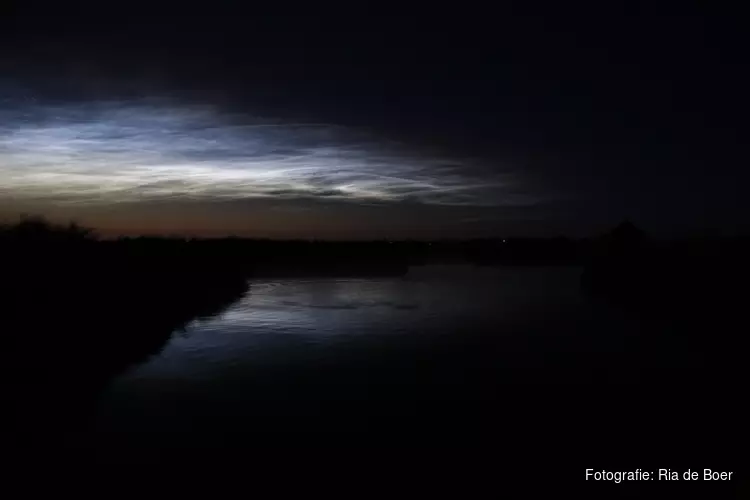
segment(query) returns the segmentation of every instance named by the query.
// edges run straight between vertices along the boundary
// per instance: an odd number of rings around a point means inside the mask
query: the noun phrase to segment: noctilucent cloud
[[[488,170],[470,160],[431,156],[342,127],[320,123],[284,123],[261,117],[235,116],[211,108],[153,99],[52,104],[29,100],[0,111],[0,195],[33,201],[71,205],[114,204],[177,200],[313,199],[371,204],[404,203],[474,207],[523,207],[540,203],[538,194],[529,192],[517,172]]]

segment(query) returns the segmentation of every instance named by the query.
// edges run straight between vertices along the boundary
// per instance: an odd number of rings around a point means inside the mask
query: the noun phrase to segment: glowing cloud
[[[466,161],[423,156],[333,125],[281,123],[259,118],[240,118],[206,107],[188,106],[154,100],[55,105],[30,103],[0,110],[0,195],[75,204],[136,202],[140,200],[183,199],[315,198],[367,203],[411,202],[430,205],[497,206],[522,206],[538,204],[539,199],[524,192],[518,178],[511,173],[489,174]]]

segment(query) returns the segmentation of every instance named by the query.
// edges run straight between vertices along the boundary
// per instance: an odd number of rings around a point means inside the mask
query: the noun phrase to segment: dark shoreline
[[[3,359],[13,376],[7,401],[14,424],[19,448],[49,450],[53,444],[86,426],[99,393],[121,372],[159,352],[175,332],[196,318],[215,315],[252,290],[252,278],[311,277],[402,276],[411,265],[452,261],[477,265],[530,265],[531,260],[498,258],[471,262],[464,255],[401,253],[396,244],[380,243],[374,247],[323,245],[316,254],[309,244],[271,244],[252,253],[253,243],[229,240],[195,241],[151,239],[102,242],[60,227],[32,227],[31,233],[4,235],[0,250],[6,264],[0,290],[1,303],[8,328]],[[675,258],[676,251],[626,247],[607,247],[590,260],[583,278],[584,287],[597,299],[620,305],[626,311],[647,314],[640,304],[644,297],[654,301],[666,328],[653,337],[637,339],[636,344],[663,354],[667,371],[673,346],[687,344],[705,354],[716,371],[704,371],[683,383],[690,386],[673,388],[655,376],[612,388],[592,378],[590,384],[529,384],[494,379],[475,362],[481,357],[491,367],[492,355],[478,338],[466,337],[464,345],[430,340],[430,348],[423,351],[400,340],[379,354],[377,346],[364,345],[358,362],[345,357],[340,367],[312,378],[300,375],[303,383],[294,385],[294,373],[276,372],[280,385],[299,392],[299,402],[310,397],[303,384],[354,384],[351,375],[356,372],[363,387],[370,376],[367,361],[394,377],[394,388],[407,381],[419,389],[419,381],[430,373],[441,381],[447,366],[461,356],[460,371],[470,390],[456,400],[417,392],[426,402],[403,396],[404,418],[378,421],[390,408],[368,409],[365,392],[344,392],[354,395],[350,401],[330,401],[321,415],[345,415],[358,405],[367,410],[343,425],[316,426],[309,422],[294,432],[296,414],[268,414],[264,426],[227,446],[236,450],[254,443],[359,442],[365,445],[443,442],[488,449],[510,441],[521,449],[523,438],[508,436],[519,429],[535,433],[538,445],[574,446],[577,441],[564,432],[606,431],[607,423],[637,421],[643,412],[660,414],[666,426],[682,414],[657,398],[666,390],[670,395],[683,394],[675,407],[687,411],[706,399],[694,393],[711,384],[722,384],[727,393],[739,385],[745,336],[730,325],[743,315],[725,307],[742,301],[733,288],[720,289],[720,283],[742,284],[742,252],[731,253],[722,244],[706,257]],[[137,463],[144,450],[135,447],[132,456],[112,457],[113,462]],[[695,274],[671,282],[687,265],[705,277],[690,283]],[[252,387],[261,395],[273,390],[262,376]],[[693,301],[683,320],[672,316],[689,300]],[[168,459],[180,459],[181,448],[163,450]],[[660,298],[678,291],[680,299],[671,299],[672,310]],[[728,401],[716,401],[714,409],[740,400],[730,394]],[[186,446],[187,451],[202,453],[203,449]],[[697,309],[704,297],[708,306]],[[472,399],[479,388],[484,396]],[[552,418],[555,426],[544,431]]]

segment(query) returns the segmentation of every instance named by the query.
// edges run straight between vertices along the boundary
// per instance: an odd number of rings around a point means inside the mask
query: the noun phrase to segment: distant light
[[[502,242],[505,243],[508,241],[505,239],[503,239]]]

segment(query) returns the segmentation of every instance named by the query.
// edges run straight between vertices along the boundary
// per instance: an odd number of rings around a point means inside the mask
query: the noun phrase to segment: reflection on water
[[[632,326],[603,307],[588,303],[579,292],[580,268],[478,268],[458,266],[415,267],[404,278],[294,279],[254,281],[247,296],[214,318],[192,322],[184,331],[176,334],[161,353],[117,379],[102,399],[99,426],[106,430],[182,431],[194,434],[196,429],[249,428],[258,425],[288,425],[296,429],[324,421],[337,428],[348,428],[379,411],[384,416],[406,413],[403,404],[427,406],[439,403],[454,408],[467,408],[466,400],[489,401],[498,396],[497,383],[631,380],[646,364],[629,362],[626,355]],[[461,406],[449,402],[461,399]]]
[[[479,268],[459,266],[430,266],[413,270],[404,278],[331,278],[270,280],[254,281],[246,297],[210,320],[196,320],[174,338],[159,355],[129,374],[127,379],[179,378],[203,376],[237,363],[273,361],[273,357],[280,356],[279,347],[286,346],[290,351],[284,355],[296,355],[311,344],[324,345],[343,341],[340,337],[427,334],[454,330],[461,327],[497,326],[515,321],[533,309],[581,306],[576,283],[581,270],[575,268],[547,269]]]

